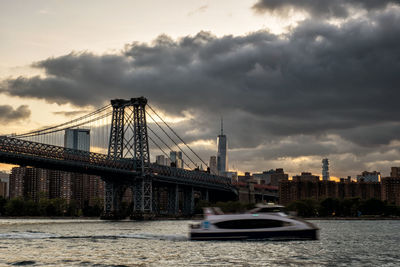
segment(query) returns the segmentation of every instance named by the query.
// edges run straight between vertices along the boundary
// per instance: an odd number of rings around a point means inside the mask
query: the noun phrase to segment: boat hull
[[[286,240],[286,241],[293,240],[318,240],[318,229],[304,229],[302,230],[296,230],[274,231],[250,231],[222,232],[202,231],[190,232],[190,240],[242,240],[253,239]]]

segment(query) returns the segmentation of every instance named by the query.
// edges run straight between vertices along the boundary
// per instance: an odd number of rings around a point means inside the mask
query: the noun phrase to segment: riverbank
[[[303,218],[301,219],[308,220],[333,220],[331,221],[338,220],[400,220],[400,217],[310,217],[308,218]]]

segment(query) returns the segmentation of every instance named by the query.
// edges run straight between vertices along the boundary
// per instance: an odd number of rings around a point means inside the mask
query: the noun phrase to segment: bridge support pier
[[[106,180],[105,185],[105,189],[104,210],[101,219],[110,220],[116,220],[123,219],[124,215],[120,213],[120,209],[119,205],[121,201],[123,188],[122,186],[115,183],[110,182]]]
[[[183,193],[184,197],[183,202],[183,213],[186,215],[190,215],[194,213],[194,188],[192,187],[188,187],[190,188],[184,188],[184,192]]]
[[[144,176],[145,177],[136,178],[133,187],[134,203],[133,214],[131,215],[131,219],[140,220],[146,219],[151,219],[154,217],[153,210],[153,203],[152,199],[153,195],[152,190],[152,182],[150,177]]]
[[[169,215],[175,215],[175,216],[179,214],[179,186],[176,184],[177,185],[168,187],[168,211]]]

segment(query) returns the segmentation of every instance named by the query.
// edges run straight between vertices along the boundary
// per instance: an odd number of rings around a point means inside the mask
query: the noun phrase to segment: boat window
[[[281,227],[290,225],[290,223],[282,221],[277,220],[255,219],[248,219],[246,220],[234,220],[219,222],[214,225],[218,227],[218,228],[225,229],[251,229],[264,228],[268,228]]]
[[[281,208],[277,207],[273,208],[262,208],[259,210],[257,211],[261,213],[274,212],[283,212],[285,211]]]

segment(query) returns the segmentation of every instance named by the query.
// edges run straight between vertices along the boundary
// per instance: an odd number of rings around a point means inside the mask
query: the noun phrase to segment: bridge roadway
[[[100,176],[110,179],[118,179],[120,183],[130,183],[141,174],[136,171],[135,160],[122,158],[118,159],[111,158],[107,155],[103,154],[71,149],[67,148],[2,136],[0,139],[0,162],[12,164],[65,171],[82,173]],[[153,181],[166,183],[170,183],[194,186],[202,188],[224,191],[233,193],[237,195],[237,190],[232,184],[229,178],[213,175],[200,171],[192,171],[154,164],[150,164],[147,170]]]

